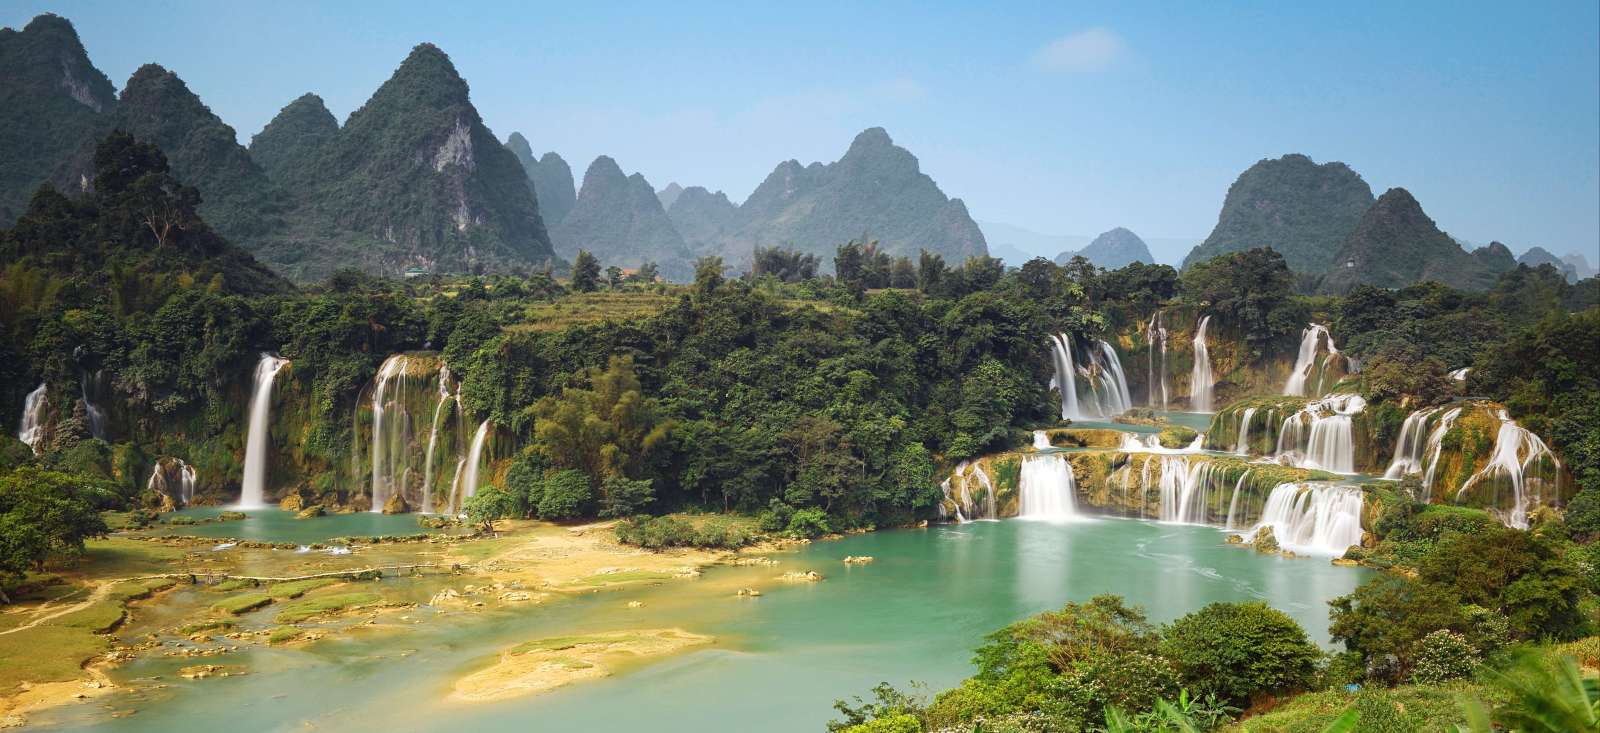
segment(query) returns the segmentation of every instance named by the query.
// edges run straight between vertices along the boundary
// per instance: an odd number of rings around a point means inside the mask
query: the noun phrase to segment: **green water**
[[[659,587],[597,593],[514,612],[506,611],[363,638],[340,638],[302,649],[261,648],[206,661],[248,666],[248,676],[188,681],[173,675],[186,662],[154,657],[115,670],[119,683],[157,676],[166,687],[108,699],[113,708],[138,712],[111,720],[99,702],[63,709],[34,720],[63,729],[107,731],[470,731],[822,731],[834,699],[864,692],[878,682],[922,681],[939,690],[970,674],[970,652],[989,631],[1035,612],[1107,592],[1122,594],[1163,622],[1217,600],[1264,600],[1294,616],[1319,642],[1326,643],[1327,600],[1352,590],[1369,571],[1331,566],[1324,560],[1289,560],[1224,545],[1219,529],[1114,519],[1067,524],[1007,521],[875,533],[811,545],[797,554],[781,555],[781,570],[817,569],[829,577],[820,583],[773,588],[761,598],[703,597],[675,584],[776,575],[774,568],[715,568],[699,581],[675,581]],[[456,704],[445,700],[454,679],[481,666],[486,658],[511,644],[548,635],[668,626],[717,636],[718,644],[614,677],[501,704]],[[873,555],[875,563],[851,568],[839,562],[845,555]],[[634,598],[646,602],[644,609],[625,609]]]
[[[424,529],[419,525],[415,514],[387,515],[375,512],[333,514],[307,519],[295,519],[295,513],[273,508],[244,510],[248,519],[187,525],[160,524],[150,531],[155,534],[169,534],[303,544],[320,543],[337,537],[413,535],[440,531]],[[188,516],[199,520],[215,518],[227,508],[201,507],[172,513],[179,516]]]
[[[1164,426],[1117,422],[1110,420],[1075,420],[1068,427],[1076,429],[1106,429],[1124,432],[1146,434],[1160,432]],[[1214,413],[1206,413],[1163,411],[1158,410],[1153,413],[1171,424],[1185,426],[1200,432],[1205,432],[1209,429]]]

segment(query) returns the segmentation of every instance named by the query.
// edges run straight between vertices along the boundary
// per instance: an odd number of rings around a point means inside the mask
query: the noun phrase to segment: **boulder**
[[[370,496],[363,494],[352,497],[347,504],[345,508],[353,512],[361,512],[370,511],[372,507]]]
[[[299,511],[295,516],[296,519],[306,519],[324,516],[327,512],[322,505],[318,504],[307,507]]]
[[[283,498],[280,502],[280,509],[285,511],[298,512],[304,508],[304,502],[301,496],[297,494],[291,494]]]
[[[400,514],[409,512],[410,508],[402,494],[396,493],[385,502],[382,508],[382,513],[387,514]]]
[[[849,565],[859,565],[872,563],[875,559],[871,556],[848,556],[843,559],[843,563]]]
[[[1251,540],[1251,545],[1256,551],[1264,553],[1274,553],[1280,551],[1280,546],[1276,538],[1271,526],[1263,526],[1257,532]]]

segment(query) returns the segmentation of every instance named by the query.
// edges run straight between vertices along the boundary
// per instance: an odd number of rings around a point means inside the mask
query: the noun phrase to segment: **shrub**
[[[556,473],[547,478],[538,508],[539,517],[549,520],[561,520],[579,517],[592,501],[593,491],[588,476],[576,469],[567,469]]]
[[[767,510],[762,511],[758,517],[758,523],[762,531],[769,532],[778,532],[786,529],[794,511],[789,505],[777,499],[773,499]]]
[[[486,531],[491,530],[493,521],[497,519],[521,516],[512,493],[493,485],[485,485],[463,502],[463,511],[471,522],[479,525]]]
[[[697,536],[694,527],[686,521],[673,516],[653,517],[641,515],[619,522],[615,530],[619,541],[651,549],[693,545]]]
[[[655,499],[651,479],[633,480],[619,475],[606,478],[602,484],[599,516],[608,518],[627,516],[641,511]]]
[[[1081,681],[1096,690],[1094,700],[1098,708],[1087,711],[1091,717],[1100,718],[1107,707],[1122,710],[1147,710],[1153,708],[1159,700],[1172,697],[1179,692],[1179,673],[1168,659],[1142,652],[1135,651],[1099,656],[1083,664],[1078,676]]]
[[[698,530],[695,542],[698,546],[715,548],[736,549],[750,543],[755,538],[744,526],[725,517],[713,517],[706,520]]]
[[[827,514],[819,508],[807,508],[795,511],[788,521],[786,529],[797,536],[809,538],[814,538],[831,532]]]
[[[1172,425],[1161,430],[1158,436],[1158,440],[1162,446],[1172,449],[1184,448],[1193,443],[1198,434],[1195,430],[1186,426]]]
[[[1572,538],[1581,542],[1600,541],[1600,487],[1590,487],[1580,491],[1568,502],[1564,519],[1566,527]]]
[[[1446,680],[1469,676],[1479,663],[1478,650],[1471,645],[1466,636],[1452,631],[1442,629],[1430,633],[1418,641],[1412,653],[1412,680],[1419,684],[1433,684]]]
[[[1321,653],[1295,621],[1283,613],[1258,602],[1254,603],[1213,603],[1180,619],[1165,629],[1160,651],[1176,668],[1188,690],[1202,696],[1210,694],[1239,706],[1245,706],[1258,696],[1269,694],[1275,695],[1310,688],[1314,681]]]

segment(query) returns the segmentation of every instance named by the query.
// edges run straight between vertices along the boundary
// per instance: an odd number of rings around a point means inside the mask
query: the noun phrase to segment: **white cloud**
[[[1111,30],[1103,27],[1096,27],[1065,36],[1049,43],[1037,52],[1034,61],[1041,68],[1052,70],[1082,71],[1103,69],[1121,56],[1125,48],[1122,38]]]

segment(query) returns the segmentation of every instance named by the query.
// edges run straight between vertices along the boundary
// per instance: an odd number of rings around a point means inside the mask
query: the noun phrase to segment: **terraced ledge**
[[[656,659],[694,647],[714,643],[713,637],[690,633],[681,629],[653,629],[546,638],[523,643],[502,652],[498,661],[487,668],[463,677],[457,681],[450,696],[454,700],[468,702],[488,702],[541,693],[578,682],[611,676],[622,666]]]

